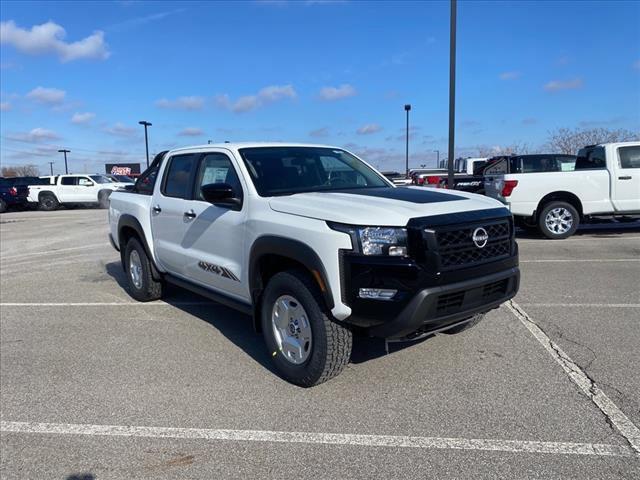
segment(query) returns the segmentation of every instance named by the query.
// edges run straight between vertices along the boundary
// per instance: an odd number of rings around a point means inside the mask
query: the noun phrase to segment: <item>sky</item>
[[[3,1],[0,8],[1,32],[1,58],[0,165],[37,164],[44,175],[53,161],[54,172],[61,174],[64,164],[59,148],[68,148],[70,171],[103,171],[105,162],[143,162],[145,158],[144,132],[139,120],[153,122],[149,130],[150,153],[177,147],[225,141],[289,141],[326,144],[347,148],[383,170],[403,170],[405,150],[405,104],[410,102],[410,163],[433,165],[438,154],[446,157],[448,128],[449,2],[315,1],[193,2],[19,2]],[[541,150],[551,129],[601,127],[640,130],[640,2],[500,2],[458,1],[457,33],[456,154],[467,156],[517,143]]]

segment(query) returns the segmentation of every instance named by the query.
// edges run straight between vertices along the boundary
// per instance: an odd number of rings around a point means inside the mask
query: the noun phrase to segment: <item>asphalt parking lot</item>
[[[260,335],[253,333],[248,317],[174,289],[163,302],[136,304],[126,292],[118,255],[108,243],[105,210],[63,210],[55,212],[14,212],[0,216],[0,341],[1,475],[2,479],[243,478],[640,478],[640,229],[637,224],[588,227],[564,242],[524,236],[520,239],[522,287],[514,302],[494,311],[478,327],[456,336],[438,335],[405,347],[394,346],[388,356],[379,341],[357,340],[352,364],[335,380],[308,390],[289,385],[272,372]]]

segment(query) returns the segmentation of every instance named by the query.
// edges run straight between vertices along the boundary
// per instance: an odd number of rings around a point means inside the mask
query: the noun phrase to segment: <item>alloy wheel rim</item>
[[[290,295],[281,295],[276,301],[272,309],[272,328],[278,349],[286,360],[291,363],[297,365],[304,363],[310,356],[312,344],[312,331],[308,316],[303,306],[297,299]]]
[[[548,212],[545,218],[545,223],[548,230],[555,234],[563,234],[570,230],[573,224],[573,216],[569,210],[562,207],[552,209]]]
[[[131,280],[135,288],[140,289],[142,286],[142,266],[140,256],[136,250],[132,250],[130,255],[129,266],[129,271]]]

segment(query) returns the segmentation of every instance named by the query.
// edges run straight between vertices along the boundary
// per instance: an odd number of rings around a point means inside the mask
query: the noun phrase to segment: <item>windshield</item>
[[[256,147],[239,150],[259,195],[264,196],[286,195],[305,192],[333,191],[375,187],[394,188],[377,173],[357,158],[343,150],[319,147]]]
[[[99,184],[105,184],[112,183],[107,177],[100,175],[93,175],[89,177],[94,181]]]

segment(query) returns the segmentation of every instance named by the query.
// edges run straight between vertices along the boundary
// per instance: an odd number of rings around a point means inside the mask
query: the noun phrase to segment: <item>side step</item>
[[[185,289],[216,302],[239,311],[248,315],[253,315],[253,307],[249,304],[220,293],[166,273],[163,278],[169,283]]]

